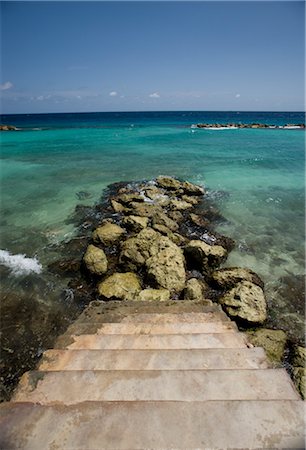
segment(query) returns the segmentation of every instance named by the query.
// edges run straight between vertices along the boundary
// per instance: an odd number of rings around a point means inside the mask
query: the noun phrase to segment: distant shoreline
[[[298,124],[288,124],[281,126],[283,125],[272,125],[257,123],[245,124],[237,123],[223,124],[217,123],[213,124],[205,123],[199,123],[195,125],[190,126],[193,128],[216,129],[244,129],[242,128],[260,129],[305,129],[305,125],[304,123]]]

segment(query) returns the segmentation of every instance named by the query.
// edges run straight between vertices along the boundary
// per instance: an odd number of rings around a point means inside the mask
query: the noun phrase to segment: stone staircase
[[[149,302],[136,304],[127,305],[125,311],[118,314],[116,306],[107,305],[107,314],[101,305],[91,305],[57,342],[54,349],[46,351],[37,370],[24,374],[11,401],[0,406],[0,450],[18,449],[30,450],[173,449],[304,449],[304,405],[285,370],[270,368],[263,349],[250,347],[245,337],[220,309],[214,306],[195,305],[191,309],[183,304],[158,312]]]

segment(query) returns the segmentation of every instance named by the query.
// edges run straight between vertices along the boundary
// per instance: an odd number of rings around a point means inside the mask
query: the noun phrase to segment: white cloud
[[[155,93],[149,94],[150,99],[151,98],[160,98],[160,96],[157,92],[153,92]]]
[[[116,96],[119,94],[115,91],[112,91],[108,94],[111,96]]]
[[[0,85],[0,90],[7,90],[13,87],[13,84],[9,81],[6,82]]]
[[[237,98],[240,98],[241,95],[238,93],[234,96]]]

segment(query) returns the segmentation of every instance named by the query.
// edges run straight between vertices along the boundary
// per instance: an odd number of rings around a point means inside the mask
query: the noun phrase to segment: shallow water
[[[250,267],[264,279],[269,303],[275,314],[272,325],[287,329],[301,340],[304,333],[303,312],[290,295],[292,283],[299,286],[300,296],[304,284],[292,281],[305,273],[304,234],[304,164],[305,130],[242,129],[224,130],[192,129],[191,124],[199,122],[257,122],[281,125],[288,123],[300,123],[304,121],[303,113],[186,113],[132,113],[5,116],[0,121],[21,127],[27,131],[1,132],[1,249],[11,254],[34,258],[42,265],[42,273],[26,275],[8,268],[4,260],[0,260],[5,295],[6,325],[22,327],[23,315],[18,313],[21,298],[24,303],[30,298],[33,325],[32,336],[44,335],[44,325],[50,336],[59,330],[50,331],[41,315],[59,317],[59,328],[65,326],[77,313],[80,305],[75,305],[67,290],[67,279],[48,271],[47,265],[59,257],[60,251],[54,244],[70,239],[77,231],[71,220],[77,205],[93,205],[100,197],[104,188],[111,183],[119,181],[151,179],[161,174],[176,176],[203,185],[208,188],[226,220],[218,226],[218,231],[233,238],[237,244],[226,264]],[[30,340],[21,333],[15,344],[16,349],[22,340]],[[49,340],[41,338],[43,347]],[[291,320],[284,319],[286,313]]]

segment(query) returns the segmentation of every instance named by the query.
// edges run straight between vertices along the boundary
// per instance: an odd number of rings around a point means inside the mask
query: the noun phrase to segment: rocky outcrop
[[[284,354],[285,347],[287,339],[286,333],[281,330],[276,330],[261,328],[255,330],[251,330],[246,332],[249,343],[250,342],[256,347],[263,347],[270,361],[275,364],[281,364]]]
[[[108,263],[107,258],[103,250],[91,244],[90,244],[87,249],[83,259],[85,264],[87,268],[92,274],[97,275],[102,275],[106,273],[108,268]]]
[[[112,275],[103,281],[98,284],[98,292],[101,297],[110,300],[118,299],[121,300],[134,300],[141,290],[141,284],[138,276],[135,273],[129,272],[127,273],[116,273]]]
[[[305,125],[304,123],[300,124],[287,124],[282,126],[278,125],[274,125],[258,123],[228,123],[224,124],[218,123],[200,123],[195,126],[195,127],[200,128],[213,129],[218,128],[216,129],[225,128],[240,128],[263,129],[287,129],[296,128],[305,129]]]
[[[233,288],[227,292],[219,299],[219,303],[223,306],[223,308],[230,317],[240,321],[252,324],[256,324],[263,323],[267,317],[266,302],[263,290],[258,286],[248,281],[240,282]]]
[[[93,238],[94,242],[99,243],[101,243],[107,246],[112,245],[118,241],[119,241],[121,237],[125,234],[125,230],[119,226],[115,224],[111,223],[106,223],[106,224],[102,226],[97,228],[93,233]]]
[[[12,125],[0,124],[0,131],[17,131],[18,129],[18,128]]]
[[[123,225],[127,227],[129,229],[135,232],[140,232],[140,231],[148,226],[149,221],[148,217],[144,217],[138,216],[131,215],[124,217],[122,221]]]
[[[214,268],[221,264],[227,257],[227,253],[226,249],[221,246],[217,245],[210,245],[205,242],[198,240],[191,240],[184,249],[186,260],[192,267],[197,265],[202,272],[207,272],[209,269]]]

